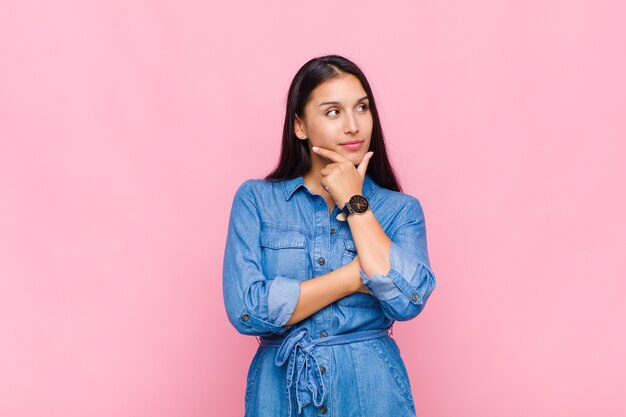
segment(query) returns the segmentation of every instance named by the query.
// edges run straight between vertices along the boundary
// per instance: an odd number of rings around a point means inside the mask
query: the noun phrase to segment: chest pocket
[[[337,300],[337,304],[343,306],[356,307],[377,308],[381,306],[379,302],[373,295],[357,292]],[[344,242],[344,247],[342,257],[343,263],[344,265],[352,261],[357,254],[356,247],[353,240],[345,239]]]
[[[307,244],[307,235],[302,231],[274,225],[263,225],[261,229],[260,240],[262,255],[262,264],[264,275],[271,280],[277,276],[283,276],[289,278],[302,280],[306,279],[308,269],[309,259]]]
[[[344,239],[343,261],[344,265],[352,261],[357,254],[357,253],[356,247],[353,241],[348,239]]]

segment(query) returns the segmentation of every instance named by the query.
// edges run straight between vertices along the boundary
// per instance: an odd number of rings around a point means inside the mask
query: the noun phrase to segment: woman
[[[382,130],[371,88],[361,70],[352,62],[340,56],[331,55],[310,60],[295,74],[288,96],[280,160],[275,170],[263,179],[247,179],[236,191],[230,215],[224,260],[223,283],[225,306],[229,320],[241,334],[258,336],[260,344],[249,368],[245,398],[246,416],[310,416],[324,414],[338,416],[416,416],[409,379],[398,346],[388,333],[394,321],[412,319],[420,313],[435,286],[435,278],[429,264],[423,210],[418,199],[402,192],[387,157]]]

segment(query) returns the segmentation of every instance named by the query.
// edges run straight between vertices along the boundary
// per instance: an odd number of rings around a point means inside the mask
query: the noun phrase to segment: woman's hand
[[[358,279],[360,283],[360,286],[353,292],[359,292],[369,294],[371,294],[369,290],[362,282],[360,276],[360,264],[358,259],[358,255],[355,255],[354,259],[350,262],[354,270],[356,270],[356,274],[358,275]]]
[[[328,149],[317,147],[312,147],[313,151],[322,156],[334,161],[320,170],[322,177],[320,184],[330,193],[338,207],[342,209],[344,205],[353,195],[362,194],[362,188],[365,175],[368,164],[373,154],[372,151],[366,153],[357,168],[354,166],[353,162],[337,152]]]

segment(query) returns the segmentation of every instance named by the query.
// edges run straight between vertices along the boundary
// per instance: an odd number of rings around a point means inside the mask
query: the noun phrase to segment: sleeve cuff
[[[403,294],[416,304],[422,301],[416,288],[413,288],[406,278],[412,279],[420,263],[416,258],[405,253],[402,248],[392,241],[390,251],[390,270],[386,275],[378,274],[367,276],[361,268],[360,274],[363,284],[367,286],[371,293],[378,299],[382,301],[387,301],[395,298]]]
[[[396,285],[392,277],[392,275],[398,274],[395,270],[391,269],[387,275],[375,274],[368,277],[361,268],[360,271],[360,275],[363,283],[378,300],[385,301],[391,300],[402,294]]]
[[[269,289],[268,298],[268,320],[273,323],[279,326],[283,326],[289,319],[292,315],[298,302],[300,291],[300,281],[281,276],[276,276]]]

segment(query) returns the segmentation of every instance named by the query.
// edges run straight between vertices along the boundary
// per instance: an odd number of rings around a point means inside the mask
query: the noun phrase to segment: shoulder
[[[421,202],[416,196],[402,192],[391,190],[381,187],[380,186],[374,196],[375,200],[379,201],[397,213],[408,211],[414,212],[419,211],[423,211]]]
[[[274,194],[282,190],[282,185],[285,181],[272,181],[261,178],[250,178],[243,181],[236,189],[234,199],[244,199],[253,202],[256,200],[264,200],[269,196]]]
[[[272,181],[260,178],[250,178],[243,181],[238,187],[235,194],[247,193],[251,193],[260,192],[278,187],[284,182],[282,181]]]

